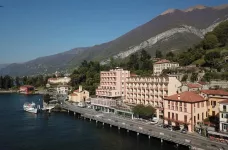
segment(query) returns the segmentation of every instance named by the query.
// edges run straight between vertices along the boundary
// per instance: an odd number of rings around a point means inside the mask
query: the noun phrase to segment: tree
[[[227,44],[228,40],[228,21],[225,21],[221,23],[216,27],[215,28],[213,31],[213,35],[214,33],[218,39],[218,41],[223,45],[221,46],[225,46]]]
[[[4,80],[4,84],[3,87],[4,89],[8,89],[11,88],[13,83],[12,84],[12,80],[10,76],[6,75],[3,80]]]
[[[207,35],[206,33],[204,40],[202,42],[203,48],[206,49],[211,49],[216,47],[218,43],[218,40],[216,36],[212,33],[208,33]]]
[[[51,99],[49,94],[45,94],[43,97],[44,102],[48,104],[50,104],[48,103],[52,100]]]
[[[138,53],[133,53],[135,54],[131,54],[129,60],[127,64],[127,68],[130,70],[138,70],[139,69],[139,65],[138,61],[139,63]]]
[[[198,77],[198,73],[192,73],[191,78],[190,76],[190,81],[193,82],[197,81]]]
[[[18,76],[15,78],[15,82],[17,88],[18,87],[20,86],[20,78]]]
[[[220,53],[216,51],[212,52],[210,52],[205,55],[204,60],[205,60],[207,64],[214,66],[215,66],[216,60],[216,59],[220,58]]]
[[[133,113],[139,117],[148,118],[150,118],[154,115],[155,111],[155,107],[154,109],[152,106],[149,106],[151,105],[145,106],[141,104],[137,105],[133,108],[132,112],[133,110]]]
[[[3,87],[3,81],[4,83],[3,79],[3,78],[4,77],[0,76],[0,89],[4,88]]]
[[[166,59],[173,61],[174,61],[174,56],[175,56],[173,52],[170,51],[170,53],[169,51],[166,55]]]
[[[156,49],[155,56],[157,58],[162,58],[163,56],[161,51],[157,50]]]
[[[186,74],[182,77],[181,81],[184,82],[186,82],[188,78],[188,75]]]

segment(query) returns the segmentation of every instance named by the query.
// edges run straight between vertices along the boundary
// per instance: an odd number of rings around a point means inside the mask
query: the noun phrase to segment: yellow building
[[[210,116],[214,116],[219,115],[219,102],[224,101],[222,100],[228,99],[228,92],[227,92],[223,90],[203,90],[202,89],[201,94],[204,98],[208,100],[207,104],[208,108],[208,115]]]
[[[74,91],[73,93],[69,95],[69,101],[78,102],[79,103],[80,102],[84,102],[89,99],[89,92],[87,90],[83,90],[81,85],[80,87],[79,85],[79,89]]]

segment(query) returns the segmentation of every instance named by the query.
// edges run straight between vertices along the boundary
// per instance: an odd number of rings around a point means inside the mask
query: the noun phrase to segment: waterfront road
[[[227,144],[209,140],[208,138],[203,137],[199,135],[189,133],[187,134],[180,133],[179,131],[171,131],[167,129],[160,127],[156,125],[152,125],[138,120],[121,117],[111,113],[106,113],[98,112],[92,109],[78,107],[68,102],[64,102],[61,106],[62,108],[81,114],[87,118],[93,118],[93,120],[96,120],[100,122],[126,129],[134,131],[138,133],[142,133],[146,135],[148,135],[152,137],[156,137],[161,139],[188,146],[192,146],[192,150],[197,148],[203,150],[201,149],[208,150],[214,150],[219,149],[224,150],[228,150],[228,146]]]

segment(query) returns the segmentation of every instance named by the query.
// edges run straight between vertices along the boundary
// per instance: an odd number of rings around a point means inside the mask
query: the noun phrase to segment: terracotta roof
[[[184,92],[177,94],[169,96],[163,99],[176,101],[191,102],[197,102],[204,101],[204,98],[203,97],[199,95],[194,92],[190,91],[185,91],[187,92]],[[179,100],[178,97],[178,96],[180,96]]]
[[[202,85],[206,85],[208,83],[204,82],[200,81],[201,82],[197,82]]]
[[[228,99],[224,100],[219,102],[221,104],[228,104]]]
[[[170,63],[170,61],[165,59],[163,59],[155,63],[156,64],[169,63]]]
[[[73,93],[71,94],[69,95],[71,96],[77,96],[77,94]]]
[[[223,90],[201,90],[201,92],[209,95],[217,95],[228,96],[228,92],[227,92]]]
[[[19,88],[26,88],[30,87],[34,88],[34,86],[28,85],[24,85]]]
[[[133,73],[132,74],[131,72],[130,77],[136,77],[137,75]]]
[[[187,86],[190,88],[200,88],[202,86],[199,84],[188,83]]]

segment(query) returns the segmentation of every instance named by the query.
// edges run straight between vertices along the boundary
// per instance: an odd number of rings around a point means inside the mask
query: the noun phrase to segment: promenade
[[[136,132],[137,135],[142,134],[146,135],[149,137],[147,138],[153,137],[161,139],[161,142],[168,141],[175,143],[176,143],[178,147],[178,144],[187,146],[191,149],[206,150],[228,150],[228,145],[223,143],[212,141],[207,138],[198,135],[192,134],[185,134],[181,133],[178,131],[170,131],[170,130],[159,127],[156,125],[151,125],[144,122],[139,121],[121,117],[114,115],[116,114],[98,112],[92,109],[85,108],[81,108],[73,105],[71,103],[65,102],[61,105],[62,108],[72,112],[75,114],[77,113],[82,115],[81,116],[90,120],[94,120],[97,122],[101,122],[104,126],[104,124],[108,124],[110,127],[115,126],[119,128],[117,129],[124,129],[128,132],[131,131]]]

